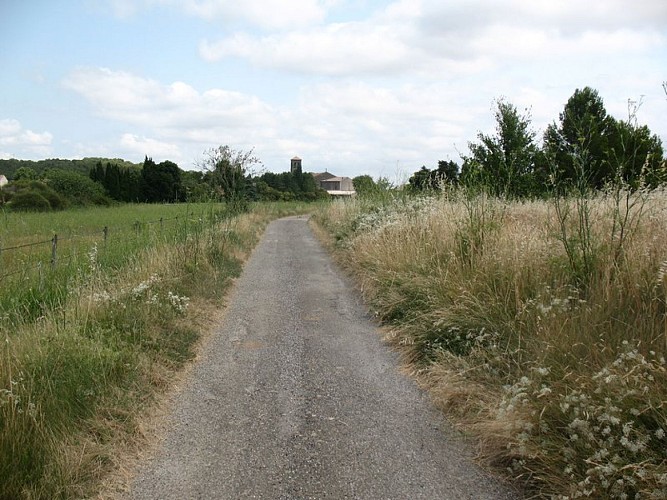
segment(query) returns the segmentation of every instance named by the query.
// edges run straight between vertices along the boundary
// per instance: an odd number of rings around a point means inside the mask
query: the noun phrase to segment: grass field
[[[21,256],[22,248],[3,261],[3,270],[23,264],[38,269],[7,278],[0,293],[0,464],[0,499],[85,498],[96,495],[104,478],[119,467],[119,459],[142,443],[142,418],[149,413],[184,364],[194,356],[196,345],[230,284],[270,219],[313,209],[305,204],[256,204],[248,214],[236,215],[227,212],[224,205],[131,205],[114,208],[78,210],[53,214],[2,214],[0,241],[3,247],[49,239],[55,234],[71,239],[54,269],[50,267],[50,246],[42,257],[31,247]],[[109,234],[105,247],[100,230],[108,226]]]
[[[526,487],[527,494],[548,498],[667,498],[667,195],[663,193],[611,193],[594,197],[518,203],[457,191],[428,198],[398,197],[363,199],[323,207],[316,216],[343,264],[355,275],[372,310],[388,327],[388,339],[400,350],[416,375],[436,401],[466,432],[479,438],[481,459]]]
[[[92,273],[108,275],[123,269],[138,252],[161,244],[181,242],[198,237],[202,231],[229,215],[223,204],[159,205],[127,205],[110,208],[90,208],[48,213],[3,213],[0,226],[0,278],[2,285],[0,292],[0,310],[10,325],[39,317],[44,307],[57,308],[68,296],[71,288],[75,288]]]

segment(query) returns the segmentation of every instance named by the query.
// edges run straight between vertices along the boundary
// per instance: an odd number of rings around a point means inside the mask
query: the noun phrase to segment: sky
[[[146,155],[157,161],[172,160],[185,170],[200,169],[206,152],[223,144],[244,152],[253,149],[266,171],[287,172],[292,156],[302,157],[304,170],[352,177],[364,174],[400,182],[423,165],[434,169],[440,159],[458,161],[478,133],[493,134],[495,101],[504,99],[529,115],[539,143],[546,127],[555,121],[574,90],[588,86],[598,90],[609,113],[618,119],[628,119],[628,101],[636,103],[638,123],[647,125],[667,149],[667,95],[661,84],[667,80],[667,0],[0,0],[0,158],[24,159],[106,157],[142,162]]]

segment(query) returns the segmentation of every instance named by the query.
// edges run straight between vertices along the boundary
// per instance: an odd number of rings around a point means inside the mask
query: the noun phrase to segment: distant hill
[[[105,167],[108,163],[120,167],[132,169],[141,169],[144,163],[134,163],[121,159],[115,159],[92,157],[88,157],[80,160],[54,159],[48,159],[35,161],[29,160],[8,159],[4,160],[0,159],[0,174],[4,175],[10,180],[12,180],[17,169],[23,167],[28,167],[32,169],[39,175],[47,169],[54,168],[74,171],[88,175],[90,171],[100,161]]]

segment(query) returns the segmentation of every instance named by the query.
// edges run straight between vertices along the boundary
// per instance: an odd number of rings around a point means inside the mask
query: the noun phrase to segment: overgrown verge
[[[257,204],[248,214],[224,216],[210,227],[191,232],[182,240],[167,240],[139,251],[122,268],[114,267],[113,272],[100,265],[97,246],[91,248],[79,272],[69,278],[66,296],[59,299],[56,307],[43,306],[39,318],[29,314],[22,322],[15,314],[2,316],[0,327],[3,340],[0,355],[0,499],[88,498],[95,494],[102,478],[116,467],[119,453],[141,437],[140,417],[149,411],[159,394],[165,391],[176,374],[193,355],[206,321],[206,311],[220,306],[220,300],[269,221],[279,216],[307,212],[310,208],[303,204]]]
[[[667,304],[667,198],[664,192],[608,193],[585,199],[560,198],[557,202],[508,202],[461,190],[428,198],[365,199],[336,203],[319,211],[314,220],[329,234],[339,260],[356,276],[370,307],[389,328],[388,339],[398,348],[431,395],[465,431],[479,438],[481,458],[524,486],[530,496],[553,498],[667,498]]]

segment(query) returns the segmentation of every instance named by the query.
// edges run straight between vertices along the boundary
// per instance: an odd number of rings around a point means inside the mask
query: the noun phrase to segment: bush
[[[45,180],[48,185],[74,205],[110,205],[110,200],[105,195],[103,186],[84,175],[77,172],[58,169],[51,169],[45,172]]]
[[[64,209],[67,205],[67,201],[58,194],[58,193],[42,182],[31,180],[22,180],[12,183],[9,187],[3,191],[5,201],[9,207],[15,210],[28,210],[43,211]]]
[[[35,191],[22,191],[17,193],[13,196],[9,205],[13,210],[32,211],[47,211],[51,210],[51,205],[47,199],[39,193]]]

